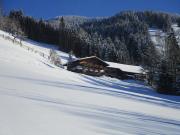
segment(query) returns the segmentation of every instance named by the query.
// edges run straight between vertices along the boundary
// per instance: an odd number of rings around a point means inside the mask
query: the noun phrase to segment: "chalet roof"
[[[81,58],[71,62],[71,63],[75,63],[80,62],[84,60],[88,60],[86,61],[92,60],[96,60],[97,61],[102,65],[106,67],[107,66],[109,66],[109,64],[104,61],[96,56],[89,56],[91,57],[87,57]],[[67,65],[66,63],[65,65]]]
[[[122,70],[122,71],[132,73],[141,74],[145,73],[143,68],[140,66],[129,65],[116,63],[112,62],[106,62],[110,65],[107,67],[116,68]]]

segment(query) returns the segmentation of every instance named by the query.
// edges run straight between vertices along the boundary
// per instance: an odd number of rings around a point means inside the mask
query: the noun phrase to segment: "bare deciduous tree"
[[[51,49],[50,51],[50,55],[49,58],[51,62],[51,63],[59,67],[63,67],[62,64],[61,59],[56,52],[56,51]]]

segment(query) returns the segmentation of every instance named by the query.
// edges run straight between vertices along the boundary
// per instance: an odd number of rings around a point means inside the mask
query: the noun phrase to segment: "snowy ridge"
[[[130,80],[119,80],[107,77],[94,77],[73,73],[63,69],[55,67],[44,58],[13,44],[13,43],[0,37],[0,113],[0,135],[60,135],[105,135],[109,134],[116,135],[139,135],[145,134],[152,135],[156,134],[171,135],[179,135],[180,129],[180,97],[157,94],[154,90],[150,88],[141,82]],[[50,46],[31,41],[32,42],[24,41],[25,44],[47,53]],[[65,61],[68,54],[62,52],[58,52],[63,56]]]

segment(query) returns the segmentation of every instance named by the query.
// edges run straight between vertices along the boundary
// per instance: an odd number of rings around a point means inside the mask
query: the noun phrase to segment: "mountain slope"
[[[5,135],[57,135],[61,134],[66,135],[92,135],[109,134],[117,135],[134,134],[159,134],[170,135],[168,134],[178,135],[180,131],[180,98],[175,96],[170,96],[157,94],[150,88],[146,86],[141,82],[137,82],[132,80],[124,80],[124,81],[106,77],[94,77],[73,73],[54,66],[49,63],[48,60],[38,55],[17,46],[11,42],[0,37],[0,109],[0,134]],[[37,43],[38,48],[42,51],[46,50],[42,44]],[[31,44],[25,41],[24,44]]]
[[[77,16],[66,16],[60,21],[61,16],[53,19],[42,21],[44,20],[37,20],[33,18],[26,16],[20,11],[10,12],[9,16],[13,19],[18,20],[21,26],[28,38],[38,41],[59,45],[59,48],[67,52],[73,51],[74,54],[78,57],[82,57],[95,55],[99,57],[104,60],[108,61],[121,63],[128,64],[150,66],[155,65],[159,59],[159,55],[154,46],[149,35],[148,29],[153,27],[161,30],[164,32],[170,31],[172,24],[177,22],[178,15],[161,12],[145,11],[123,11],[115,15],[110,17],[94,19],[85,17]],[[60,26],[63,28],[56,29]],[[54,27],[50,26],[53,25]]]

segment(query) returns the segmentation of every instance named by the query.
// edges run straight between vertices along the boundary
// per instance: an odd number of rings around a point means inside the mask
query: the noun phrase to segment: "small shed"
[[[99,58],[95,56],[93,56],[89,57],[81,58],[79,59],[66,64],[65,65],[69,71],[78,72],[76,73],[81,73],[94,76],[99,76],[104,75],[105,70],[105,66],[106,67],[110,65],[108,64]]]

